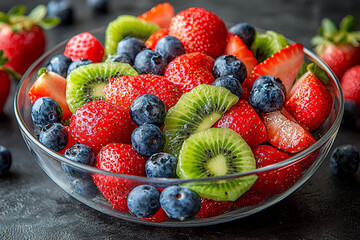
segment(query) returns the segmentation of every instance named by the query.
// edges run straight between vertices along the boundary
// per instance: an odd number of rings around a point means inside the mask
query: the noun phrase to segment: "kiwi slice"
[[[169,110],[165,119],[164,132],[166,136],[166,140],[165,151],[174,155],[174,156],[178,156],[182,144],[191,134],[196,133],[209,128],[233,105],[238,102],[239,98],[228,90],[222,87],[202,84],[196,87],[189,92],[182,95],[178,102],[171,108]]]
[[[135,37],[145,42],[150,35],[161,28],[158,25],[142,20],[134,16],[128,15],[121,15],[114,20],[109,23],[106,29],[105,34],[105,54],[116,53],[117,46],[118,42],[125,38],[127,36]]]
[[[255,38],[254,42],[251,49],[254,55],[258,61],[259,63],[263,61],[271,56],[275,53],[287,46],[290,44],[287,41],[284,36],[274,31],[269,30],[264,33],[261,33],[257,32]]]
[[[68,75],[66,79],[67,83],[66,90],[66,101],[68,105],[71,112],[73,112],[79,107],[90,101],[105,100],[104,87],[109,83],[109,79],[114,77],[118,77],[124,75],[138,75],[137,71],[130,66],[130,65],[126,63],[110,62],[104,62],[100,63],[94,63],[86,65],[81,66],[75,69]]]
[[[179,156],[177,168],[177,175],[182,179],[188,179],[214,177],[223,176],[250,171],[256,169],[256,162],[251,149],[241,135],[230,129],[226,128],[211,128],[194,134],[184,141]],[[208,198],[219,201],[234,201],[251,188],[257,178],[256,174],[228,180],[209,181],[184,184],[189,188],[196,192],[202,197]]]

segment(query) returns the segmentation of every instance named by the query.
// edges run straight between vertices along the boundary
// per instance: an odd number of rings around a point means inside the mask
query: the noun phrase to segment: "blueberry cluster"
[[[60,75],[65,78],[75,69],[83,65],[87,65],[92,63],[92,61],[86,59],[76,60],[78,61],[73,61],[68,57],[64,55],[60,54],[51,58],[48,65],[47,65],[46,69],[52,72],[54,72]]]

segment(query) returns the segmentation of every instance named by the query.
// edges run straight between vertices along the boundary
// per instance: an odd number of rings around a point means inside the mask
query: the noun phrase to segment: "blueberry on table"
[[[56,101],[51,98],[47,97],[44,97],[37,99],[32,106],[31,111],[31,117],[33,122],[36,126],[43,127],[48,124],[55,123],[60,123],[62,119],[63,115],[63,111],[60,105]]]
[[[166,139],[164,134],[161,130],[160,128],[155,125],[146,123],[145,123],[133,130],[131,137],[131,142],[135,150],[135,151],[144,156],[151,156],[151,155],[162,151],[164,147]]]
[[[180,40],[175,37],[171,36],[165,36],[158,41],[155,48],[155,51],[160,53],[160,54],[163,58],[166,64],[167,64],[172,61],[172,60],[178,56],[185,54],[185,50],[184,46],[180,41]]]
[[[331,156],[330,162],[330,166],[333,172],[337,175],[341,177],[349,177],[353,176],[355,172],[356,172],[359,166],[360,158],[358,149],[354,146],[349,144],[347,145],[343,145],[336,148],[333,152]]]
[[[241,83],[235,78],[231,76],[221,76],[223,77],[219,77],[211,84],[215,86],[220,86],[225,88],[229,90],[232,93],[240,98],[242,98],[241,97],[243,93],[243,89]]]
[[[359,111],[355,102],[351,100],[346,100],[344,106],[344,113],[343,117],[342,122],[341,124],[344,126],[351,127],[355,127],[357,121],[360,115]]]
[[[67,75],[71,75],[69,74],[75,69],[81,66],[91,64],[92,62],[91,60],[83,59],[81,60],[73,61],[69,66],[68,68]]]
[[[133,65],[133,61],[128,54],[122,53],[121,53],[118,55],[112,56],[109,61],[112,62],[129,63],[127,64]]]
[[[65,151],[64,156],[64,157],[73,161],[91,166],[93,166],[95,162],[95,154],[92,149],[88,146],[84,144],[75,143],[75,144]],[[76,169],[62,162],[62,166],[64,170],[65,171],[71,176],[78,178],[80,178],[88,176],[86,172]]]
[[[245,22],[243,23],[239,23],[233,26],[229,29],[229,32],[234,34],[240,37],[240,38],[246,45],[249,48],[254,41],[256,32],[255,28],[249,24]]]
[[[154,51],[150,49],[145,49],[136,55],[134,63],[135,68],[139,74],[149,74],[158,75],[162,76],[166,65],[164,60],[160,53]]]
[[[147,218],[148,218],[154,215],[160,208],[160,201],[159,203],[160,194],[159,190],[152,186],[148,185],[141,185],[136,187],[129,193],[129,194],[127,198],[127,204],[129,209],[136,217]]]
[[[184,187],[176,186],[171,186],[166,188],[161,192],[160,197],[160,204],[164,211],[170,218],[177,219],[182,221],[188,218],[194,217],[197,214],[201,207],[201,199],[198,194],[190,189]]]
[[[245,64],[234,56],[232,55],[222,55],[215,60],[213,70],[214,74],[216,78],[223,76],[227,76],[229,75],[235,78],[242,83],[245,79],[247,76],[247,72]]]
[[[135,124],[139,125],[139,126],[145,123],[153,124],[157,126],[162,126],[165,120],[166,114],[167,113],[165,105],[161,99],[155,95],[151,94],[144,94],[138,96],[131,104],[129,112],[131,117]]]
[[[11,166],[12,161],[12,157],[10,151],[4,147],[0,145],[0,177],[5,175],[9,170]]]
[[[64,55],[60,54],[61,55],[57,55],[51,58],[49,63],[46,68],[50,71],[54,72],[60,75],[65,78],[67,77],[67,73],[69,66],[72,62],[72,59]]]
[[[127,54],[130,58],[133,63],[134,61],[136,56],[139,52],[143,51],[146,47],[145,43],[141,40],[133,37],[126,37],[118,43],[117,48],[116,54],[119,55],[123,54]]]
[[[68,142],[68,133],[65,127],[59,123],[54,123],[46,125],[42,128],[39,136],[39,140],[42,144],[51,149],[57,152],[58,152],[64,148],[65,148]]]
[[[95,12],[103,13],[107,12],[108,8],[108,0],[86,0],[86,4]]]
[[[62,20],[60,24],[65,25],[70,24],[73,22],[74,14],[74,10],[70,1],[66,0],[52,0],[48,2],[47,7],[47,16],[52,17],[58,17]]]
[[[177,158],[174,156],[170,154],[166,153],[156,153],[151,156],[147,161],[145,165],[145,168],[146,176],[152,178],[176,178],[176,176]]]

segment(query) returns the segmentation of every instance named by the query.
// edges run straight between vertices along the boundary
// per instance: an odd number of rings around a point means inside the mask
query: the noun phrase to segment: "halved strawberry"
[[[148,11],[144,13],[137,17],[139,18],[146,21],[156,24],[163,28],[167,28],[169,26],[170,20],[174,17],[175,13],[174,7],[170,4],[166,2],[164,3],[158,4]]]
[[[49,97],[53,99],[58,102],[61,107],[63,111],[63,119],[67,119],[71,117],[72,113],[69,108],[66,102],[66,79],[58,74],[49,71],[45,71],[40,75],[31,88],[28,94],[31,101],[34,102],[39,98],[44,97]]]
[[[206,198],[201,198],[201,203],[202,201],[201,207],[199,211],[196,215],[195,217],[202,218],[210,218],[216,216],[221,215],[227,211],[232,207],[233,203],[232,201],[218,201]]]
[[[299,152],[303,150],[316,142],[311,133],[306,130],[295,121],[287,111],[284,108],[280,111],[276,111],[268,113],[263,113],[262,118],[266,128],[269,143],[276,147],[289,153],[294,153]]]
[[[265,60],[256,66],[253,70],[250,76],[245,81],[243,84],[250,89],[254,81],[259,77],[265,75],[269,75],[280,79],[284,85],[286,89],[286,94],[290,91],[296,76],[304,61],[304,54],[303,45],[299,43],[294,43],[293,45],[287,46],[274,54],[269,58]]]
[[[256,112],[250,104],[245,100],[239,100],[237,104],[235,105],[222,116],[214,125],[214,127],[223,128],[229,128],[240,134],[250,147],[253,147],[262,143],[267,140],[267,136],[266,129],[264,123],[260,119]]]
[[[155,51],[155,48],[158,41],[162,38],[168,35],[169,35],[169,29],[167,28],[162,28],[155,32],[147,39],[145,43],[146,47],[147,47]]]
[[[240,60],[245,64],[247,72],[247,75],[250,76],[251,72],[253,69],[258,63],[252,52],[248,49],[246,45],[238,36],[231,33],[228,33],[227,38],[227,43],[224,52],[225,55],[232,55],[239,59]]]
[[[255,191],[252,188],[246,192],[242,195],[235,201],[233,203],[232,209],[236,209],[245,207],[252,206],[258,204],[262,202],[266,199],[266,195],[259,193]]]

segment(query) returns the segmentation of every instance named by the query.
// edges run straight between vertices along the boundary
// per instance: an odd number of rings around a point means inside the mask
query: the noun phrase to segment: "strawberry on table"
[[[345,100],[351,100],[355,102],[358,109],[360,110],[360,65],[357,65],[347,70],[343,75],[341,79],[341,85],[343,92]]]
[[[137,17],[139,18],[146,21],[156,24],[163,28],[165,28],[169,27],[170,20],[174,17],[175,13],[174,7],[170,4],[166,2],[164,3],[158,4],[148,11],[144,13]]]
[[[146,47],[147,47],[155,51],[155,48],[158,41],[162,38],[168,35],[169,35],[169,29],[167,28],[163,28],[161,29],[160,29],[155,32],[147,39],[145,43]]]
[[[199,211],[195,216],[195,217],[202,218],[209,218],[221,215],[228,211],[232,207],[233,203],[232,201],[218,201],[206,198],[201,198],[201,207]]]

